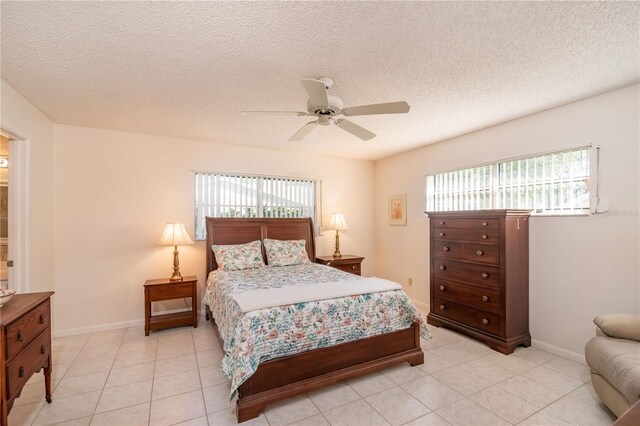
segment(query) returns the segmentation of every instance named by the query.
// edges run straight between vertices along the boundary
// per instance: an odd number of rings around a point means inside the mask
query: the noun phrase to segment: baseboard
[[[417,308],[425,310],[428,312],[430,309],[430,305],[427,303],[412,299],[412,301]]]
[[[98,325],[84,327],[55,330],[53,332],[54,338],[61,337],[92,333],[114,330],[125,328],[144,326],[144,319],[138,319],[129,321],[117,322]],[[174,310],[162,311],[167,314],[184,311],[181,309]],[[205,312],[204,310],[199,310],[198,313],[200,316],[204,316]]]
[[[586,360],[584,354],[575,353],[558,347],[556,346],[533,339],[532,340],[532,345],[533,347],[562,357],[579,363],[587,365]]]

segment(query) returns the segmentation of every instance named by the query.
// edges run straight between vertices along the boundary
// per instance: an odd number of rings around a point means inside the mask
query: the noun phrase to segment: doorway
[[[9,213],[9,166],[10,162],[9,153],[9,138],[0,134],[0,288],[7,289],[9,285],[9,237],[8,233]]]

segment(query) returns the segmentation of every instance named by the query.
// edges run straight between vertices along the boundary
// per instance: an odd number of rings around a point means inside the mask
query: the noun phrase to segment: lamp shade
[[[344,216],[342,213],[332,213],[331,218],[329,225],[329,229],[341,231],[339,230],[349,230],[348,225]]]
[[[159,242],[160,245],[171,245],[175,246],[182,245],[193,244],[193,241],[188,234],[183,222],[170,222],[167,223],[162,236]]]

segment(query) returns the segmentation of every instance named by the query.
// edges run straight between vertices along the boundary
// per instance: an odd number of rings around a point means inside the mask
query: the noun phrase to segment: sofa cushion
[[[605,378],[623,394],[629,401],[632,404],[640,399],[640,343],[632,340],[612,338],[608,337],[594,337],[587,344],[585,348],[585,355],[587,364]]]
[[[624,339],[629,339],[637,341],[640,341],[640,315],[622,314],[609,314],[599,316],[594,319],[594,323],[608,336]]]

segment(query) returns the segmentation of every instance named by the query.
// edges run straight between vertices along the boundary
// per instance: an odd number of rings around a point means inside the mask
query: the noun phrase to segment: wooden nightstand
[[[362,257],[351,255],[344,255],[339,258],[335,258],[332,256],[320,256],[316,257],[316,263],[327,265],[343,271],[351,273],[357,275],[361,275],[361,262],[365,259]]]
[[[184,277],[182,281],[170,281],[168,278],[160,279],[147,280],[144,285],[145,301],[145,336],[149,335],[150,330],[157,330],[172,327],[186,325],[191,325],[197,329],[197,285],[198,281],[196,276]],[[191,311],[187,311],[169,314],[151,315],[151,302],[183,298],[192,298],[192,307]]]

